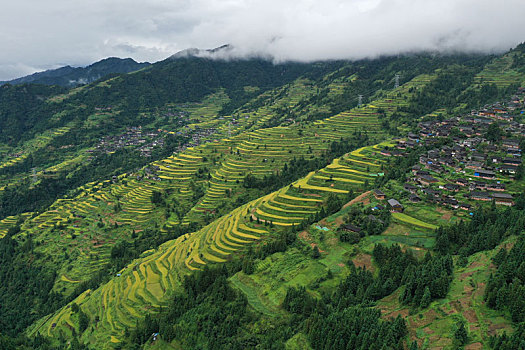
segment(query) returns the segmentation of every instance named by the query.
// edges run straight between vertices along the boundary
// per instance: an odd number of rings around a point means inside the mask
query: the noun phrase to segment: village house
[[[499,172],[504,173],[515,174],[517,171],[518,167],[514,165],[504,165],[506,164],[502,165],[498,168]]]
[[[375,189],[373,192],[376,199],[381,200],[385,199],[386,197],[385,193],[384,193],[378,189]]]
[[[493,179],[495,178],[495,174],[493,171],[482,169],[476,169],[474,172],[474,176],[486,179]]]
[[[502,205],[510,206],[514,205],[513,198],[514,197],[510,194],[506,193],[492,193],[492,197],[494,198],[495,202],[495,204]]]
[[[388,202],[390,209],[391,212],[396,212],[400,213],[403,212],[404,208],[401,204],[400,202],[395,199],[389,199]]]
[[[511,165],[518,166],[522,163],[522,160],[519,158],[510,158],[508,157],[503,159],[503,163],[507,165]]]
[[[456,184],[454,184],[448,183],[450,184],[445,184],[444,188],[449,191],[454,192],[458,192],[460,188],[460,186]]]
[[[422,175],[418,177],[418,182],[423,185],[425,186],[429,186],[430,184],[438,182],[439,181],[435,178],[429,175]]]
[[[360,233],[362,229],[359,227],[355,226],[351,224],[346,224],[342,226],[341,225],[340,230],[341,230],[345,231],[350,232]]]
[[[415,194],[411,194],[408,199],[409,199],[410,202],[416,203],[421,201],[421,198]]]
[[[415,186],[407,183],[405,183],[403,187],[405,188],[403,189],[413,194],[417,192],[418,188],[418,187]]]
[[[518,150],[520,149],[520,145],[518,140],[510,139],[505,139],[507,140],[503,140],[502,145],[507,148],[510,149],[514,150]]]
[[[472,207],[470,204],[466,203],[461,203],[459,206],[460,209],[470,211]]]
[[[455,180],[455,183],[460,186],[467,186],[468,184],[468,180],[461,178],[459,178]]]
[[[472,200],[485,201],[489,201],[493,198],[491,196],[488,192],[484,192],[472,191],[474,192],[470,192],[469,196]]]
[[[486,188],[487,190],[496,191],[505,191],[505,185],[500,183],[496,183],[492,184],[487,184]]]

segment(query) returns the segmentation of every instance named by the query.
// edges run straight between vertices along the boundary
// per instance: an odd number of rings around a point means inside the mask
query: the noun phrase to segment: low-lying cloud
[[[228,53],[237,57],[261,55],[280,61],[292,60],[305,61],[329,59],[355,59],[423,50],[441,51],[494,52],[506,50],[525,40],[525,27],[522,22],[525,11],[525,0],[305,0],[301,1],[253,0],[50,0],[43,1],[29,0],[3,4],[0,16],[0,81],[60,65],[85,65],[109,56],[131,57],[139,61],[157,61],[189,47],[212,48],[228,43],[235,48]]]

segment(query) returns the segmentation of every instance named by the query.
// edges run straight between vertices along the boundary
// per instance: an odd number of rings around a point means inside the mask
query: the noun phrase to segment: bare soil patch
[[[299,238],[303,240],[308,242],[312,241],[312,238],[308,232],[309,231],[305,231],[307,230],[300,232],[298,235]]]
[[[373,265],[372,260],[372,256],[368,254],[361,253],[352,259],[352,260],[355,266],[359,268],[364,268],[373,272],[375,271],[375,267]]]
[[[343,206],[343,208],[345,208],[354,204],[358,203],[362,203],[365,205],[369,204],[370,202],[370,198],[369,200],[368,196],[371,192],[372,191],[368,191],[364,193],[353,199]]]
[[[451,219],[452,215],[453,214],[449,212],[444,214],[443,214],[441,218],[442,220],[449,221]]]
[[[506,325],[504,324],[491,324],[493,323],[489,324],[488,333],[491,336],[493,336],[497,334],[498,332],[496,331],[506,328]]]
[[[478,322],[478,318],[475,312],[472,308],[466,309],[468,310],[463,311],[463,315],[470,325],[471,324],[476,323]]]

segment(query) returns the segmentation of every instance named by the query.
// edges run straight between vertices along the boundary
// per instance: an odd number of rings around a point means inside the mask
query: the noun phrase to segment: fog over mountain
[[[422,50],[497,52],[508,49],[525,40],[525,28],[522,24],[525,2],[521,0],[329,0],[319,1],[233,0],[226,1],[212,0],[148,0],[94,0],[87,2],[56,0],[49,1],[11,2],[4,4],[0,16],[0,80],[7,80],[51,68],[67,65],[82,66],[110,56],[131,57],[138,61],[157,61],[189,47],[212,48],[228,43],[234,48],[224,51],[227,57],[267,56],[277,61],[294,60],[305,61],[348,58],[353,59]]]

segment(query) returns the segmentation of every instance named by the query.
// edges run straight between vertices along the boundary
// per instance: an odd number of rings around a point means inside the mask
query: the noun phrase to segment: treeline
[[[485,208],[478,208],[469,222],[461,221],[452,225],[436,229],[436,241],[435,250],[443,254],[450,253],[454,255],[458,254],[464,257],[466,257],[480,251],[489,250],[493,249],[507,237],[520,234],[525,226],[525,194],[522,194],[515,199],[515,204],[513,207],[497,208],[495,204]]]
[[[489,342],[490,348],[498,350],[525,350],[525,324],[520,324],[514,332],[510,336],[505,332],[500,336],[494,336],[490,338]]]
[[[451,256],[437,256],[433,257],[428,253],[422,261],[418,261],[411,252],[403,253],[398,245],[388,247],[381,245],[376,245],[373,252],[374,260],[379,267],[379,273],[377,277],[367,270],[351,268],[351,272],[336,290],[335,296],[339,304],[348,306],[376,301],[390,294],[401,286],[405,286],[400,296],[400,302],[416,308],[420,307],[426,308],[432,299],[445,297],[450,282],[453,267]],[[421,303],[426,290],[429,295],[424,297],[426,303]]]
[[[258,343],[264,348],[271,349],[272,338],[263,339],[263,335],[257,334],[250,329],[257,316],[249,310],[247,301],[245,296],[231,287],[226,279],[237,269],[233,266],[229,266],[231,271],[224,264],[219,268],[210,269],[206,266],[204,270],[185,277],[183,285],[184,292],[174,297],[167,307],[162,308],[158,314],[154,315],[147,314],[144,320],[139,322],[138,327],[130,331],[126,331],[127,341],[121,347],[127,349],[140,349],[141,345],[152,339],[152,334],[159,333],[159,337],[168,342],[175,340],[184,348],[193,349],[242,349],[253,348]]]
[[[512,321],[518,323],[525,321],[525,238],[521,235],[516,243],[508,253],[505,248],[501,248],[493,259],[493,261],[497,268],[496,272],[490,276],[485,292],[485,298],[487,305],[491,308],[508,312],[511,316]]]
[[[51,204],[58,198],[63,196],[70,191],[88,182],[98,180],[111,178],[112,175],[117,175],[140,167],[146,164],[148,160],[140,156],[138,151],[122,149],[112,154],[103,154],[93,159],[91,162],[84,164],[71,173],[62,172],[55,175],[57,177],[45,177],[32,187],[29,178],[18,184],[6,186],[0,194],[0,217],[19,214],[23,212],[39,211],[43,210]]]
[[[121,347],[128,349],[138,348],[152,339],[153,334],[158,333],[160,338],[169,342],[174,341],[183,348],[220,349],[253,349],[257,347],[267,349],[283,349],[287,340],[299,332],[305,334],[314,349],[382,348],[403,349],[407,328],[402,316],[390,321],[381,320],[381,312],[371,307],[374,302],[390,294],[406,282],[407,271],[439,271],[442,265],[444,271],[450,271],[450,262],[444,257],[433,258],[429,254],[421,263],[410,253],[404,253],[399,246],[387,247],[378,244],[374,250],[374,258],[380,269],[377,278],[369,271],[350,265],[351,272],[336,288],[333,293],[323,294],[320,299],[312,296],[305,288],[289,288],[281,306],[291,314],[291,318],[280,318],[276,320],[277,324],[260,323],[260,315],[249,310],[246,297],[232,288],[226,279],[246,267],[246,260],[253,260],[283,249],[294,242],[288,235],[282,235],[280,243],[267,250],[263,249],[258,253],[250,252],[244,257],[214,268],[208,268],[186,277],[183,284],[184,291],[174,297],[167,307],[161,308],[156,316],[148,315],[134,330],[126,331],[127,340]],[[434,282],[422,278],[417,284],[434,292]]]
[[[13,86],[9,84],[0,86],[0,142],[15,145],[22,139],[28,139],[31,134],[32,129],[41,125],[43,120],[46,120],[52,116],[55,111],[54,107],[46,103],[44,100],[56,94],[67,92],[67,89],[56,86],[52,87],[40,85],[25,85]]]
[[[15,336],[24,331],[26,327],[39,318],[55,310],[64,304],[64,300],[61,295],[52,291],[56,278],[56,272],[49,268],[33,263],[38,254],[34,250],[34,243],[30,236],[23,245],[15,241],[9,234],[0,239],[0,296],[0,329],[4,335]]]

